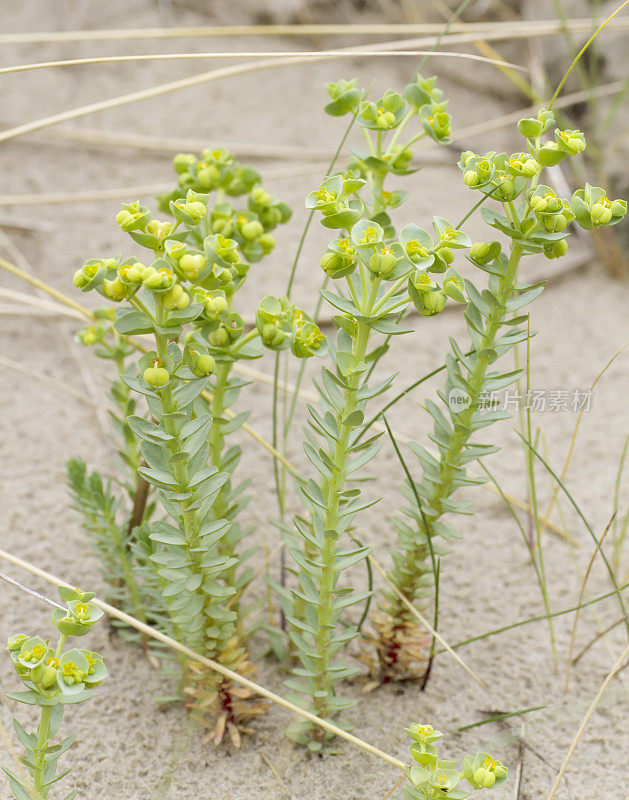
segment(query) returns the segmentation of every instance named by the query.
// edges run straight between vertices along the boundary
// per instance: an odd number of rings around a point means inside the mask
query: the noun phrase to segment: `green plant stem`
[[[614,517],[612,532],[613,548],[611,560],[615,574],[618,576],[619,571],[626,527],[623,525],[618,535],[617,516]],[[614,487],[614,503],[613,508],[617,513],[619,504],[620,486],[629,444],[629,436],[625,440],[619,464]]]
[[[321,716],[327,716],[327,698],[330,690],[329,667],[331,658],[330,643],[332,632],[331,619],[335,588],[334,584],[336,547],[340,497],[345,481],[345,472],[349,455],[350,438],[352,427],[345,422],[357,407],[361,373],[353,372],[347,379],[342,410],[337,416],[339,436],[330,455],[333,466],[324,494],[326,501],[326,509],[324,525],[324,545],[321,558],[323,564],[319,589],[318,621],[316,642],[319,670],[316,682],[318,695],[314,698],[316,713]],[[356,335],[354,339],[352,353],[356,364],[362,364],[365,360],[371,329],[367,323],[361,320],[356,323]],[[374,279],[370,293],[363,292],[363,314],[367,317],[371,313],[380,283],[380,279]]]
[[[213,388],[213,393],[211,406],[212,420],[209,436],[210,454],[211,465],[222,468],[222,453],[224,442],[224,436],[222,430],[222,416],[225,410],[224,403],[224,399],[225,391],[229,377],[231,364],[227,362],[218,362],[215,373],[215,384]]]
[[[34,763],[33,778],[35,790],[37,794],[37,800],[44,800],[45,796],[45,753],[50,737],[50,726],[52,706],[43,706],[41,710],[41,715],[37,731],[37,743],[34,749]]]
[[[460,416],[460,423],[450,442],[447,455],[440,460],[439,480],[435,485],[434,495],[431,499],[431,507],[439,509],[439,514],[443,513],[442,501],[451,493],[452,484],[463,448],[469,438],[469,431],[473,416],[477,409],[485,381],[486,374],[491,361],[482,351],[493,347],[499,329],[504,321],[506,304],[515,286],[522,247],[515,241],[512,246],[509,260],[501,282],[499,293],[499,304],[492,306],[474,368],[468,380],[470,392],[470,403]]]
[[[518,242],[513,242],[508,263],[501,277],[497,304],[492,306],[483,335],[481,344],[477,349],[476,362],[468,381],[469,406],[459,414],[459,423],[454,429],[446,451],[440,458],[438,478],[433,485],[432,495],[426,499],[424,506],[432,511],[424,517],[427,521],[426,538],[431,541],[435,535],[434,524],[445,512],[444,502],[453,491],[453,484],[459,467],[462,451],[470,436],[473,415],[477,411],[487,372],[491,362],[484,352],[491,350],[506,313],[506,304],[515,286],[522,249]],[[404,570],[404,582],[396,588],[410,601],[414,600],[415,569]],[[402,601],[398,597],[389,612],[394,619],[403,618],[406,610],[402,605]],[[408,563],[414,563],[417,556],[417,547],[407,553]]]
[[[65,642],[67,638],[67,634],[60,634],[56,649],[55,657],[58,661],[61,656]]]
[[[204,573],[199,561],[202,555],[195,551],[199,533],[199,523],[196,512],[188,507],[194,503],[194,498],[177,501],[181,511],[180,515],[187,546],[193,568],[197,572]],[[180,444],[179,426],[174,417],[177,410],[173,397],[173,391],[171,385],[167,385],[159,391],[164,415],[164,427],[172,438],[167,443],[167,448],[173,456],[182,450]],[[155,338],[157,355],[162,364],[170,366],[170,356],[168,352],[168,341],[167,336],[155,332]],[[173,465],[173,473],[180,485],[186,486],[189,480],[188,467],[185,460],[174,460]],[[156,305],[157,313],[157,321],[160,326],[164,323],[164,309],[158,298]],[[198,635],[193,638],[195,647],[199,648],[203,642],[198,640]],[[179,626],[174,624],[175,631],[180,635]],[[185,659],[180,659],[181,663],[185,665]],[[205,653],[211,657],[214,653]]]
[[[223,431],[223,415],[226,409],[225,404],[225,393],[228,385],[232,364],[231,362],[218,362],[216,367],[211,408],[212,420],[209,436],[210,456],[210,463],[223,472],[223,454],[225,439]],[[219,490],[213,505],[213,511],[216,519],[222,518],[226,515],[227,509],[226,497],[229,493],[229,481]],[[218,548],[221,555],[233,556],[233,547],[230,543],[229,537],[226,537],[219,542]],[[225,574],[229,585],[234,585],[237,564],[233,564]],[[238,603],[237,598],[234,603]]]
[[[538,562],[540,585],[545,609],[548,615],[551,612],[541,535],[541,529],[533,453],[528,447],[525,453],[530,501],[535,529],[536,541],[535,549],[531,548],[531,557]],[[533,437],[532,428],[531,410],[528,401],[530,390],[530,317],[527,322],[526,357],[526,395],[527,399],[525,416],[526,428],[527,441],[532,441]],[[557,668],[557,648],[552,619],[549,615],[548,623],[553,662]]]

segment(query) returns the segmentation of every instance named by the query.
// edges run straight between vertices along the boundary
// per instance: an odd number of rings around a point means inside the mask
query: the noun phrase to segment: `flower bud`
[[[278,326],[272,323],[268,323],[262,327],[260,333],[262,342],[265,346],[273,348],[281,346],[286,337],[286,333]]]
[[[119,278],[125,283],[135,285],[139,285],[142,283],[144,272],[147,268],[145,265],[140,262],[135,262],[131,264],[122,265],[118,271]]]
[[[176,172],[180,174],[188,171],[189,167],[196,163],[197,161],[196,157],[192,154],[178,153],[174,158],[173,162],[173,166]]]
[[[585,150],[586,146],[585,138],[582,132],[578,130],[564,130],[566,131],[555,130],[555,136],[557,145],[569,155],[574,156],[579,154]]]
[[[544,245],[543,250],[545,256],[549,259],[559,258],[563,256],[567,253],[568,247],[567,241],[564,239],[548,244]]]
[[[204,203],[197,201],[192,201],[188,202],[184,201],[174,202],[174,207],[188,224],[199,224],[207,215],[207,208]]]
[[[369,259],[368,268],[373,274],[379,277],[385,278],[392,272],[399,260],[388,247],[382,247],[380,252],[373,253]]]
[[[464,182],[469,188],[473,188],[477,186],[481,181],[479,175],[473,170],[469,170],[464,173],[463,178]]]
[[[596,225],[605,225],[612,219],[613,215],[611,207],[600,203],[594,203],[590,211],[592,222]]]
[[[99,335],[97,330],[95,326],[87,326],[79,331],[77,334],[77,337],[81,344],[86,346],[90,346],[94,344],[99,341],[101,337]]]
[[[250,198],[252,202],[256,205],[264,207],[268,206],[272,202],[272,198],[270,194],[262,187],[255,187],[250,194]]]
[[[39,683],[43,689],[50,689],[57,682],[57,667],[51,664],[49,664],[39,668],[39,673],[37,677],[37,683]],[[53,659],[51,660],[56,662],[57,662]]]
[[[137,230],[143,230],[150,220],[150,213],[147,208],[140,206],[140,203],[135,202],[130,204],[123,204],[121,210],[116,216],[115,220],[122,230],[126,232],[131,232]]]
[[[390,160],[391,166],[395,169],[404,171],[408,169],[413,158],[413,152],[410,147],[403,147],[400,145],[396,145],[391,148],[391,154],[389,158],[385,155],[384,160]]]
[[[73,283],[76,288],[88,290],[86,287],[92,288],[91,284],[97,276],[99,272],[103,272],[103,267],[109,266],[109,260],[106,262],[94,260],[84,264],[82,268],[76,271],[73,277]]]
[[[547,207],[547,200],[543,197],[538,195],[532,197],[530,201],[530,205],[533,211],[538,212],[544,212]]]
[[[115,302],[119,302],[126,297],[128,289],[123,282],[119,280],[119,277],[112,280],[105,279],[103,282],[103,294],[109,299]]]
[[[151,290],[159,290],[168,289],[173,286],[174,280],[174,276],[171,270],[164,268],[157,270],[149,266],[143,273],[143,284],[146,289]]]
[[[225,297],[221,296],[206,295],[203,301],[206,315],[212,319],[217,319],[228,310],[228,303]]]
[[[170,379],[169,373],[163,366],[158,366],[159,362],[154,361],[152,366],[145,369],[143,373],[143,378],[149,386],[155,389],[162,387],[167,384]]]
[[[162,301],[165,308],[169,310],[183,310],[190,304],[190,298],[183,288],[180,284],[176,284],[162,296]]]
[[[195,351],[191,351],[192,361],[192,372],[199,377],[205,377],[213,373],[216,367],[215,359],[208,354],[200,354]]]
[[[472,259],[483,265],[487,264],[491,257],[492,243],[490,242],[477,242],[472,245],[469,254]]]
[[[258,243],[262,248],[264,253],[267,254],[271,252],[275,246],[276,242],[275,237],[268,233],[264,233],[257,239]]]
[[[222,348],[226,347],[230,344],[231,338],[227,329],[222,322],[217,329],[211,332],[208,336],[208,341],[210,345],[216,348]]]
[[[250,220],[241,225],[240,232],[246,241],[253,241],[264,233],[264,229],[261,223],[256,220]]]
[[[186,279],[191,281],[195,281],[207,263],[207,259],[204,255],[185,253],[179,261],[180,270]]]
[[[325,338],[316,324],[303,318],[303,312],[299,309],[295,309],[293,329],[293,334],[291,342],[291,349],[294,355],[299,358],[308,358],[320,351],[325,342]]]
[[[84,269],[79,269],[74,273],[73,280],[73,285],[77,288],[83,288],[89,284],[90,280],[84,273]]]
[[[490,788],[496,782],[496,778],[493,772],[483,767],[479,767],[474,773],[474,781],[480,788]]]
[[[415,304],[420,314],[424,316],[431,316],[439,314],[445,308],[446,300],[445,294],[439,289],[430,289],[418,294],[419,303],[415,300]]]
[[[20,650],[23,643],[29,638],[24,634],[17,634],[7,639],[7,649],[11,652],[16,652]]]

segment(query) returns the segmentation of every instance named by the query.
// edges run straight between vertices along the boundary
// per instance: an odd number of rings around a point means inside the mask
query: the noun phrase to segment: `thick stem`
[[[228,382],[231,365],[228,361],[217,365],[215,375],[215,383],[213,389],[212,406],[211,404],[212,421],[209,435],[210,457],[211,464],[222,470],[222,452],[224,444],[224,436],[222,430],[222,416],[225,410],[224,401],[225,390]],[[217,501],[219,503],[220,496],[220,492]]]
[[[209,436],[210,456],[210,463],[221,471],[223,470],[223,453],[225,442],[225,437],[223,431],[223,415],[226,409],[225,402],[225,395],[228,385],[232,362],[219,362],[216,369],[211,408],[212,420]],[[214,502],[213,509],[215,519],[227,517],[228,505],[228,498],[230,491],[230,481],[228,480],[221,488]],[[234,553],[234,547],[228,535],[218,543],[219,554],[232,557]],[[233,586],[235,582],[237,565],[235,564],[226,571],[225,576],[228,585]],[[235,598],[232,603],[232,608],[237,607],[239,599]]]
[[[331,621],[333,610],[336,547],[340,497],[346,478],[345,472],[349,455],[349,446],[352,427],[345,422],[356,409],[358,404],[357,398],[361,373],[352,373],[347,379],[342,410],[337,415],[339,436],[330,455],[333,466],[324,494],[326,498],[326,511],[324,519],[324,543],[321,558],[323,564],[320,582],[316,647],[318,659],[318,676],[315,682],[317,693],[314,699],[316,713],[323,717],[327,716],[327,699],[331,688],[329,670],[331,659],[330,645],[333,632]],[[364,363],[371,329],[365,321],[357,321],[352,353],[356,364]],[[366,292],[367,276],[361,273],[363,280],[363,312],[367,317],[373,309],[380,281],[374,278],[370,291]]]

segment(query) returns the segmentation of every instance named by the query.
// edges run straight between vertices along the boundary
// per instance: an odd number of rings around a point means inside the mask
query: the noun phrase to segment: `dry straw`
[[[437,57],[458,58],[495,64],[503,68],[525,70],[525,68],[505,61],[499,58],[457,52],[418,50],[371,50],[365,49],[358,51],[337,50],[325,51],[248,51],[156,54],[140,54],[117,56],[106,56],[28,63],[0,68],[0,74],[10,74],[49,68],[111,63],[175,61],[180,60],[267,59],[289,60],[293,63],[301,63],[310,61],[333,60],[351,58],[413,57],[429,55],[433,58]]]
[[[589,17],[568,20],[564,23],[554,19],[534,20],[511,20],[507,22],[456,22],[451,25],[449,33],[444,36],[443,24],[437,23],[329,24],[251,25],[240,25],[150,28],[13,33],[0,35],[0,44],[17,44],[110,41],[152,40],[179,38],[214,38],[240,36],[358,36],[374,36],[409,35],[440,36],[448,41],[462,33],[476,38],[491,39],[529,38],[559,34],[566,28],[573,33],[589,32],[598,20]],[[624,28],[625,20],[619,20],[616,26]]]
[[[629,656],[629,644],[623,651],[618,659],[606,677],[590,706],[581,723],[568,750],[554,781],[549,794],[546,800],[553,800],[573,754],[594,712],[613,677],[619,672],[625,659]]]
[[[255,60],[250,63],[232,65],[212,70],[146,89],[117,96],[103,101],[99,101],[23,124],[0,132],[0,143],[47,127],[95,113],[153,98],[184,89],[190,88],[227,77],[257,72],[283,66],[311,63],[337,57],[362,55],[371,57],[374,53],[389,50],[404,50],[405,46],[412,46],[416,43],[406,41],[401,43],[389,42],[373,46],[340,49],[336,51],[327,51],[327,55],[313,53],[303,56],[289,56],[281,59],[271,58]],[[441,53],[440,55],[461,57],[465,54]]]

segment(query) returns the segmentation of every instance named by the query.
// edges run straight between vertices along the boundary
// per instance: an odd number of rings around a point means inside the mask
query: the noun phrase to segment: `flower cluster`
[[[291,216],[291,210],[287,204],[267,192],[260,184],[260,175],[252,167],[242,167],[226,149],[220,147],[204,150],[199,158],[191,154],[178,154],[174,160],[175,170],[178,174],[178,186],[171,192],[158,197],[160,211],[170,211],[172,202],[178,203],[191,197],[204,197],[216,191],[216,200],[208,210],[201,235],[209,233],[220,234],[237,242],[243,256],[249,262],[258,262],[275,247],[275,239],[271,232],[279,225],[287,222]],[[247,202],[245,208],[237,208],[224,197],[239,197],[247,194]]]
[[[559,258],[567,253],[567,227],[575,221],[583,228],[588,230],[618,223],[626,215],[627,203],[623,200],[610,200],[603,189],[587,184],[569,199],[560,198],[553,189],[538,182],[543,168],[557,164],[567,157],[579,155],[587,146],[581,131],[554,129],[554,140],[543,139],[554,127],[553,113],[542,109],[536,118],[522,119],[517,128],[527,139],[528,151],[509,155],[491,151],[482,156],[466,150],[462,155],[459,163],[465,184],[509,206],[509,217],[503,218],[484,216],[488,222],[511,237],[515,234],[529,249],[536,246],[549,258]],[[516,231],[515,218],[520,220]],[[480,255],[490,261],[490,256]]]
[[[290,347],[294,355],[301,358],[306,358],[313,355],[323,356],[327,351],[327,342],[318,327],[304,311],[298,308],[285,297],[278,298],[268,294],[260,301],[256,313],[256,325],[265,346],[273,350],[282,350]]]
[[[413,741],[409,749],[411,757],[416,764],[408,768],[407,777],[410,785],[404,785],[404,795],[407,800],[436,800],[445,796],[454,800],[465,800],[471,792],[461,787],[461,781],[466,780],[472,790],[495,788],[503,784],[507,779],[507,768],[487,753],[479,753],[475,756],[467,755],[460,766],[456,761],[440,760],[434,743],[444,735],[429,725],[412,724],[406,731]]]

